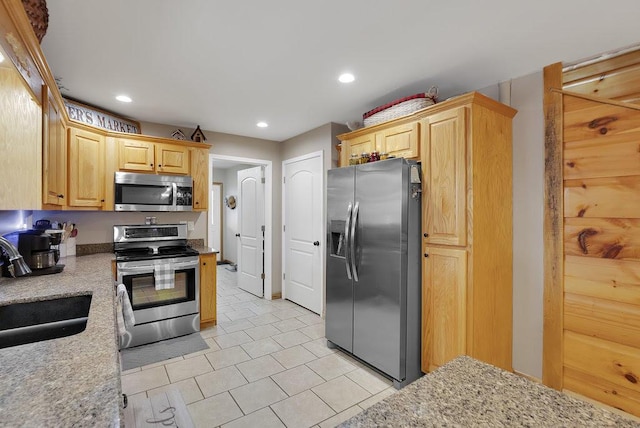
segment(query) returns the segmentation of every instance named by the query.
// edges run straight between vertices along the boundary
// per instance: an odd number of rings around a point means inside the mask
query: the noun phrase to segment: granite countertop
[[[0,426],[120,426],[122,420],[120,374],[115,328],[114,293],[113,281],[111,277],[111,262],[115,255],[107,253],[61,259],[59,263],[66,264],[63,272],[57,274],[13,279],[0,278],[0,305],[92,293],[92,299],[85,331],[71,336],[12,347],[0,349]]]
[[[215,253],[216,255],[220,251],[212,247],[209,247],[201,245],[196,245],[191,247],[197,251],[201,254],[211,254]]]
[[[341,424],[340,427],[372,427],[481,426],[501,427],[505,426],[550,427],[603,427],[607,426],[624,427],[640,427],[638,423],[631,420],[531,381],[525,378],[463,355],[457,358]]]

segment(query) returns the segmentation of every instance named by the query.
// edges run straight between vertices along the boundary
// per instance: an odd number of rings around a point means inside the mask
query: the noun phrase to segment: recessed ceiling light
[[[264,128],[268,127],[268,123],[264,122],[265,121],[261,121],[257,123],[256,126],[261,127],[259,128]]]
[[[132,102],[132,99],[129,97],[125,95],[119,95],[115,97],[118,101],[128,103]]]
[[[344,73],[340,75],[338,79],[340,83],[350,83],[354,81],[355,79],[354,75],[350,73]]]

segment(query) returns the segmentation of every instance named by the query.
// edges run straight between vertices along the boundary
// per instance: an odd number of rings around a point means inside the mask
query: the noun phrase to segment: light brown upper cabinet
[[[124,171],[168,173],[171,174],[189,174],[190,165],[189,162],[189,148],[178,144],[158,143],[120,138],[117,140],[118,148],[118,162],[119,170]]]
[[[465,119],[466,107],[460,107],[430,116],[421,122],[422,134],[424,180],[425,184],[423,196],[426,202],[423,228],[425,243],[461,246],[466,245],[466,168],[466,124]]]
[[[420,124],[423,182],[423,236],[422,371],[431,371],[459,355],[467,355],[507,370],[512,370],[512,119],[517,111],[477,93],[472,93],[451,100],[426,109],[432,112],[421,119]]]
[[[375,133],[370,133],[347,140],[342,143],[341,157],[340,166],[347,166],[351,155],[354,154],[359,156],[363,153],[369,153],[376,149]]]
[[[391,156],[400,157],[411,159],[415,159],[419,158],[419,130],[417,121],[384,129],[376,133],[376,149],[381,153],[387,153]]]
[[[66,135],[65,129],[60,108],[49,89],[45,87],[42,92],[45,94],[43,109],[43,178],[42,182],[43,190],[43,205],[51,205],[58,208],[65,205],[65,197],[67,197],[66,186],[67,182]]]
[[[69,207],[94,208],[103,209],[105,204],[104,193],[105,180],[104,175],[105,163],[104,159],[105,143],[105,138],[102,134],[70,126],[68,145],[68,184],[69,196],[68,203]]]
[[[209,149],[208,148],[191,148],[191,175],[193,179],[193,211],[206,211],[208,208],[208,194],[209,190],[208,175]]]

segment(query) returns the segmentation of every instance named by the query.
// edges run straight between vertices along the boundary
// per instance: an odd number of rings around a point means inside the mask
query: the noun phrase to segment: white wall
[[[529,75],[511,80],[510,90],[511,106],[518,110],[513,122],[513,366],[514,370],[541,379],[542,375],[543,298],[543,217],[544,195],[544,120],[542,106],[543,86],[542,71]]]

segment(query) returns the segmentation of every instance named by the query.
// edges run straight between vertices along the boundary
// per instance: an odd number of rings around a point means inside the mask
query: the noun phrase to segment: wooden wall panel
[[[590,257],[626,259],[640,259],[640,219],[592,218],[566,218],[564,229],[564,240],[565,254]]]
[[[607,135],[601,138],[581,140],[564,143],[564,175],[565,179],[593,178],[640,175],[640,132],[634,132],[615,135]]]
[[[632,304],[622,303],[610,300],[605,300],[587,296],[565,293],[564,312],[565,316],[564,323],[566,330],[634,347],[640,348],[640,306]]]
[[[573,256],[567,255],[565,265],[565,292],[635,304],[640,306],[640,263],[636,260],[627,261]]]
[[[565,366],[600,378],[615,385],[630,389],[640,396],[640,349],[567,331],[564,336],[565,342]]]
[[[571,96],[563,96],[564,122],[563,139],[565,143],[621,134],[623,133],[640,132],[640,116],[636,110],[603,103],[598,103],[593,101]]]
[[[640,218],[640,175],[630,177],[606,178],[579,180],[565,180],[564,201],[564,217],[588,217],[611,218]]]
[[[636,392],[632,390],[604,380],[598,377],[593,376],[588,373],[582,372],[568,367],[564,369],[564,384],[566,389],[573,391],[629,413],[632,413],[640,407],[640,401]]]

